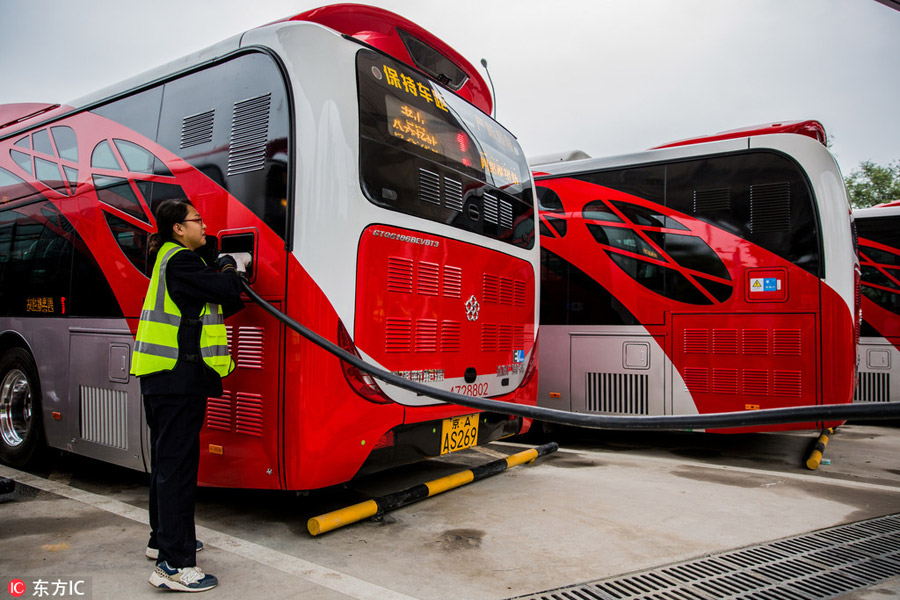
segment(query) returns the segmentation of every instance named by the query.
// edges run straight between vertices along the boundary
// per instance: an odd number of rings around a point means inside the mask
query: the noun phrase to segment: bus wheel
[[[37,462],[44,448],[44,439],[40,406],[40,390],[35,364],[28,352],[20,348],[11,348],[0,357],[0,461],[15,467],[24,467]]]

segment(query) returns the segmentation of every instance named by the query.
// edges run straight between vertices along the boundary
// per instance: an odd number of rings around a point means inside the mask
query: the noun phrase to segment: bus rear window
[[[409,67],[373,51],[362,49],[357,58],[360,110],[360,168],[362,189],[370,201],[382,207],[440,222],[531,249],[534,242],[534,222],[533,201],[527,162],[517,140],[495,121],[448,90]]]

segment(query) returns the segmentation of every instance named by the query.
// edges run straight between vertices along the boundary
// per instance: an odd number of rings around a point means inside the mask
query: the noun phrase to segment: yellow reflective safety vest
[[[179,358],[178,331],[182,316],[181,311],[169,295],[166,286],[166,270],[168,262],[177,252],[189,250],[174,242],[166,242],[159,251],[143,306],[138,326],[132,360],[131,375],[140,376],[174,369]],[[206,303],[201,311],[199,318],[201,322],[200,351],[203,362],[224,378],[236,367],[228,351],[226,330],[221,305]]]

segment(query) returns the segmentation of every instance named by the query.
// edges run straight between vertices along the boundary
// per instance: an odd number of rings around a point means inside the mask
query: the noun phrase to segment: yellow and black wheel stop
[[[824,452],[829,440],[829,435],[831,435],[835,432],[833,428],[828,428],[822,432],[816,443],[814,448],[807,460],[806,465],[808,469],[813,470],[817,469],[822,460]]]
[[[308,530],[311,535],[315,536],[367,518],[378,517],[388,512],[412,503],[496,474],[518,465],[527,463],[558,450],[558,443],[552,442],[513,455],[484,464],[469,470],[459,472],[400,491],[311,518],[308,522]]]

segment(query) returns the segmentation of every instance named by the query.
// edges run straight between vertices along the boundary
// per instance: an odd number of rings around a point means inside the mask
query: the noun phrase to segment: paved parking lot
[[[816,433],[718,435],[677,433],[560,432],[561,451],[529,464],[390,513],[380,522],[366,521],[314,538],[306,532],[307,518],[520,451],[522,446],[501,442],[308,494],[238,490],[201,489],[197,510],[198,534],[208,547],[198,558],[201,567],[219,577],[218,598],[313,598],[508,598],[643,570],[879,516],[900,513],[900,428],[862,424],[843,427],[832,439],[825,454],[831,463],[811,472],[802,466]],[[0,466],[0,475],[16,479],[17,491],[0,499],[0,577],[24,582],[31,598],[41,580],[48,591],[79,581],[85,596],[57,594],[83,598],[160,597],[147,582],[153,564],[142,556],[146,535],[146,475],[74,457],[64,457],[49,471],[27,473]],[[900,594],[898,578],[846,594],[846,598],[881,598]]]

